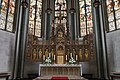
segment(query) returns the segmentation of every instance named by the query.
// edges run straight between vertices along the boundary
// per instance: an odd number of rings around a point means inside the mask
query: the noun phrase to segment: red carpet
[[[52,79],[50,80],[69,80],[68,77],[59,77],[55,76],[57,77],[52,77]]]

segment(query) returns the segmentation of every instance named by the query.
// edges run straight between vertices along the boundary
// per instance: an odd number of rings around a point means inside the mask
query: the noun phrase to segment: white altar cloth
[[[79,70],[80,76],[82,76],[82,65],[80,64],[39,64],[39,76],[41,76],[41,68],[49,68],[47,67],[52,68],[57,68],[55,67],[60,68],[79,68],[80,72]]]

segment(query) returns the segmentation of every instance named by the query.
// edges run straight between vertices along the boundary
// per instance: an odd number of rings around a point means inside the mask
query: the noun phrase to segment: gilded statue
[[[42,55],[42,51],[43,50],[39,49],[39,59],[41,59],[43,54]]]
[[[54,49],[51,50],[52,58],[53,60],[54,54]]]
[[[89,60],[88,59],[89,55],[88,49],[85,49],[85,59]]]
[[[68,48],[67,51],[68,55],[70,52],[70,50]]]
[[[48,49],[46,49],[45,54],[46,59],[49,55]]]
[[[80,48],[79,53],[80,60],[82,60],[82,48],[81,50]]]
[[[70,56],[70,51],[71,50],[67,49],[67,54],[69,58]]]
[[[58,37],[61,38],[63,37],[63,32],[58,32]]]
[[[75,49],[73,49],[73,57],[75,60],[75,56],[76,54]]]
[[[37,58],[37,54],[36,49],[33,49],[33,55],[32,59],[35,60]]]

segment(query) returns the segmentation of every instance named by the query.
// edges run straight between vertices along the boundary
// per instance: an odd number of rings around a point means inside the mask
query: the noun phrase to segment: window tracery
[[[0,29],[7,31],[13,32],[13,21],[14,17],[15,5],[15,0],[1,0],[0,5]]]
[[[90,33],[93,33],[93,28],[92,15],[91,4],[91,0],[79,0],[79,5],[80,19],[80,32],[81,36],[84,36]]]
[[[29,32],[33,35],[38,36],[36,37],[41,37],[42,35],[41,34],[42,30],[41,32],[42,27],[41,29],[42,15],[42,0],[31,0],[30,4],[30,8],[29,13],[30,11],[29,20]]]
[[[116,30],[120,28],[120,15],[119,17],[120,11],[120,1],[118,0],[106,0],[107,10],[108,17],[109,27],[108,31],[111,31]]]

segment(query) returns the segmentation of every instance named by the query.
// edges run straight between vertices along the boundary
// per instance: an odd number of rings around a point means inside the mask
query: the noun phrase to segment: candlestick
[[[72,53],[70,53],[71,59],[72,57]]]
[[[66,62],[67,60],[67,54],[66,56]]]
[[[43,60],[45,60],[45,55],[43,55]]]
[[[82,64],[80,64],[80,76],[82,76]]]
[[[54,56],[54,62],[55,60],[55,54]]]
[[[49,59],[51,57],[51,53],[49,53]]]
[[[78,55],[76,55],[76,62],[78,59]]]

